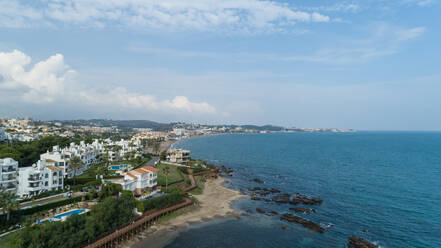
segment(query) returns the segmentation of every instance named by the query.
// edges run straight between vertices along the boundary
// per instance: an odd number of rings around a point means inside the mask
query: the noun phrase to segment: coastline
[[[122,246],[123,247],[132,248],[151,247],[158,248],[163,247],[171,242],[183,231],[194,224],[201,223],[214,219],[232,217],[234,216],[239,217],[243,212],[232,208],[232,203],[242,198],[247,197],[238,191],[232,190],[224,186],[226,179],[222,177],[218,177],[217,179],[208,179],[205,183],[202,195],[193,195],[198,200],[199,204],[196,206],[188,207],[192,209],[184,209],[185,212],[175,217],[156,224],[151,227],[144,232],[138,235],[136,239]]]

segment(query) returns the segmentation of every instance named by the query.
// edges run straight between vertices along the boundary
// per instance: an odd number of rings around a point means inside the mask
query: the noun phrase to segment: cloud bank
[[[68,24],[98,27],[120,27],[129,28],[152,29],[190,30],[209,31],[213,29],[219,30],[255,32],[268,32],[285,30],[298,22],[330,22],[330,17],[314,11],[310,12],[300,10],[290,5],[274,1],[252,0],[194,0],[190,1],[174,0],[41,0],[28,2],[15,0],[0,0],[0,26],[7,27],[28,27],[36,25],[49,25]]]
[[[72,69],[64,62],[64,58],[62,54],[56,54],[44,60],[31,65],[31,58],[21,51],[15,50],[11,52],[0,52],[0,104],[4,106],[10,104],[26,102],[27,103],[40,105],[45,104],[49,104],[53,106],[61,106],[64,104],[71,106],[80,106],[84,107],[91,106],[103,109],[114,108],[139,111],[143,113],[148,112],[160,112],[166,114],[174,114],[211,115],[216,113],[216,108],[205,102],[193,102],[184,96],[176,96],[172,99],[158,100],[155,96],[147,94],[133,93],[122,87],[118,87],[108,91],[101,91],[80,83],[75,80],[77,72]]]

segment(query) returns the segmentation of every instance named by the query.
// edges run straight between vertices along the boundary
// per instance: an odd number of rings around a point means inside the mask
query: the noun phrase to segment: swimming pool
[[[54,218],[59,219],[61,220],[63,216],[67,216],[68,217],[70,215],[82,214],[83,213],[87,210],[83,209],[74,209],[76,210],[72,210],[58,215],[54,216]]]
[[[122,164],[118,165],[113,165],[109,168],[112,170],[116,170],[125,169],[129,166],[126,164]]]

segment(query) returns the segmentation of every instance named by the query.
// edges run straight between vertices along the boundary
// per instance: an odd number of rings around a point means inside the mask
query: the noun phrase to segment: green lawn
[[[170,185],[174,183],[182,182],[184,179],[178,170],[178,168],[177,167],[173,165],[159,164],[156,168],[160,169],[159,170],[158,175],[158,184],[164,186],[165,186],[166,183],[166,179],[163,173],[163,167],[164,169],[167,165],[170,169],[170,172],[168,176],[168,184]]]

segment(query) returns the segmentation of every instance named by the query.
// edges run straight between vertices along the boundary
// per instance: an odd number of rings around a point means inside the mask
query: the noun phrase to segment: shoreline
[[[200,203],[196,206],[192,206],[182,210],[185,212],[177,216],[154,225],[142,233],[137,236],[135,240],[130,241],[121,247],[130,248],[138,248],[147,247],[161,248],[172,242],[181,232],[186,230],[191,226],[212,220],[237,216],[241,215],[242,211],[237,210],[232,207],[232,203],[247,196],[237,191],[228,188],[223,185],[228,181],[224,177],[219,177],[216,179],[208,179],[205,183],[202,195],[193,195]]]

